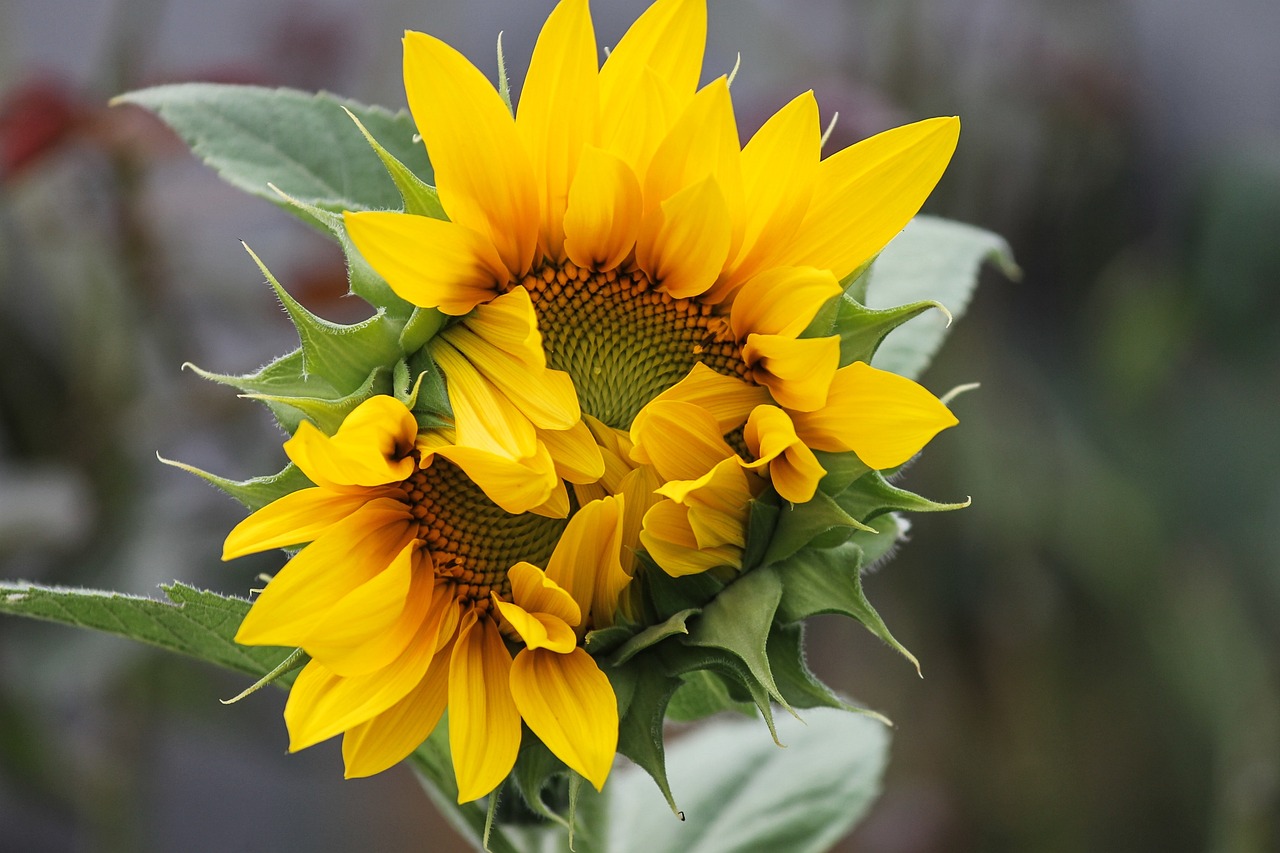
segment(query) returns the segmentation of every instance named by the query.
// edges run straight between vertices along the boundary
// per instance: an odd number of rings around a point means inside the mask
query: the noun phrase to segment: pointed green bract
[[[873,633],[904,656],[919,670],[919,661],[892,634],[866,597],[862,589],[861,572],[863,553],[856,544],[848,543],[836,548],[824,549],[806,549],[794,555],[786,564],[764,570],[779,574],[783,591],[777,610],[778,619],[784,623],[793,623],[817,614],[834,613],[846,615],[858,620]]]
[[[648,627],[630,637],[626,642],[622,643],[612,657],[612,662],[617,665],[623,664],[645,649],[669,637],[679,635],[689,635],[688,620],[701,612],[701,608],[687,608],[674,614],[662,622]]]
[[[195,475],[233,497],[252,512],[294,491],[314,485],[299,468],[291,462],[277,474],[237,481],[215,475],[188,464],[159,457],[161,462]]]
[[[965,508],[971,504],[969,500],[953,503],[938,503],[893,485],[880,472],[872,471],[857,480],[839,494],[834,500],[851,516],[858,519],[865,524],[878,516],[891,511],[928,512],[949,511]]]
[[[823,491],[819,489],[808,503],[785,506],[780,510],[772,539],[761,561],[761,565],[766,566],[788,559],[791,555],[822,537],[826,544],[834,545],[847,539],[854,529],[872,530]]]
[[[688,638],[689,644],[719,648],[736,655],[748,669],[755,682],[764,687],[770,697],[790,710],[789,705],[774,682],[766,650],[767,636],[783,592],[778,575],[757,569],[748,573],[724,589],[707,605]]]

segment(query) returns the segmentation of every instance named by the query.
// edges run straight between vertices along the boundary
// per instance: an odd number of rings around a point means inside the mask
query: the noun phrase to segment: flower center
[[[427,468],[417,470],[399,486],[419,526],[418,536],[431,552],[437,577],[452,583],[459,598],[467,599],[478,609],[487,610],[491,604],[490,591],[509,598],[508,569],[521,560],[544,566],[568,521],[528,513],[513,515],[494,504],[455,464],[436,455]]]
[[[560,264],[547,263],[529,273],[518,283],[528,289],[537,316],[549,367],[567,372],[572,378],[582,410],[614,428],[628,429],[641,407],[682,379],[700,361],[721,374],[747,379],[747,371],[726,320],[709,305],[690,298],[676,298],[656,288],[641,270],[629,268],[594,271],[566,261]]]

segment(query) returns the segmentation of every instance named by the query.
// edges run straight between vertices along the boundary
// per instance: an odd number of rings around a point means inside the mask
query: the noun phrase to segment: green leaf
[[[390,153],[424,181],[434,180],[424,145],[413,141],[416,130],[408,113],[394,113],[325,94],[311,94],[293,90],[203,83],[187,83],[160,86],[119,95],[112,103],[135,103],[155,113],[187,142],[192,151],[235,187],[278,204],[282,201],[267,185],[273,184],[295,199],[327,211],[397,209],[401,202],[399,192],[380,161],[343,109],[349,110]]]
[[[817,614],[830,613],[842,614],[856,619],[874,634],[909,660],[919,673],[919,661],[892,634],[866,597],[862,587],[861,569],[864,557],[860,548],[851,542],[834,548],[806,549],[794,555],[785,563],[761,571],[776,572],[781,582],[782,593],[777,612],[777,619],[783,623],[793,623]]]
[[[648,627],[632,636],[617,649],[612,658],[612,662],[616,665],[624,664],[638,653],[673,635],[687,635],[689,631],[686,622],[693,616],[701,612],[700,608],[688,608],[674,614],[663,622]]]
[[[723,678],[714,671],[706,670],[697,670],[685,676],[683,682],[670,701],[667,711],[667,719],[686,723],[699,720],[716,713],[731,711],[754,716],[754,704],[747,702],[741,702],[733,697]]]
[[[283,427],[291,433],[295,432],[302,417],[310,420],[326,434],[333,435],[348,415],[361,403],[378,394],[389,394],[392,389],[392,366],[381,366],[374,369],[362,385],[346,395],[333,398],[287,394],[248,393],[242,396],[261,401],[269,406]],[[289,409],[297,410],[297,415],[290,413]]]
[[[840,337],[840,352],[839,365],[843,367],[856,361],[870,363],[881,344],[889,333],[916,317],[932,309],[940,311],[950,323],[951,318],[944,306],[934,301],[922,301],[887,309],[875,310],[865,307],[846,294],[837,300],[835,328]]]
[[[827,544],[837,544],[847,538],[856,529],[871,530],[824,491],[818,490],[810,501],[803,504],[791,504],[782,508],[779,515],[773,537],[760,564],[766,566],[784,560],[821,537]]]
[[[1020,275],[1006,242],[997,235],[975,227],[928,216],[917,216],[881,253],[873,265],[865,303],[869,308],[886,308],[932,300],[944,304],[956,321],[963,316],[975,288],[982,263],[992,261],[1011,279]],[[912,378],[918,377],[927,366],[948,332],[947,318],[937,312],[928,312],[909,321],[887,336],[879,348],[873,361],[874,366]]]
[[[292,435],[304,415],[297,409],[274,401],[278,397],[289,397],[333,395],[337,397],[337,391],[325,381],[317,377],[309,379],[304,375],[302,351],[298,349],[276,359],[253,373],[238,376],[210,372],[190,363],[183,364],[184,369],[190,369],[204,379],[233,387],[246,394],[254,394],[265,403],[285,431]]]
[[[733,654],[745,664],[755,682],[762,686],[772,698],[787,707],[787,703],[774,682],[766,650],[766,640],[782,595],[782,586],[777,575],[762,569],[747,573],[724,589],[708,604],[686,641],[692,645],[718,648]]]
[[[829,849],[864,815],[878,794],[887,757],[888,731],[875,720],[837,710],[820,708],[806,712],[804,721],[780,720],[780,733],[789,746],[778,750],[760,731],[755,720],[720,719],[703,726],[673,744],[668,759],[672,779],[684,808],[684,821],[664,816],[662,799],[641,773],[620,771],[609,781],[609,851],[620,853],[820,853]]]
[[[775,624],[772,628],[768,641],[768,655],[771,669],[780,690],[792,706],[798,708],[830,707],[851,710],[852,706],[835,696],[827,686],[817,679],[807,665],[804,649],[804,622],[787,625]]]
[[[680,679],[663,671],[646,658],[636,664],[625,666],[604,668],[619,700],[620,713],[618,751],[644,770],[658,787],[672,812],[678,811],[666,775],[663,729],[666,710],[672,695],[681,683]]]
[[[49,587],[21,582],[0,582],[0,612],[30,617],[99,631],[134,640],[193,657],[256,677],[267,674],[292,653],[292,649],[265,646],[247,647],[235,643],[233,637],[250,606],[250,601],[199,590],[180,583],[162,587],[169,601],[94,590]],[[281,682],[290,683],[293,678],[286,676]]]
[[[421,179],[383,146],[367,129],[357,116],[347,110],[348,115],[356,125],[381,161],[395,184],[401,196],[405,213],[444,220],[448,218],[440,203],[438,193],[435,188]]]
[[[743,572],[749,570],[760,564],[773,538],[782,502],[774,489],[770,488],[759,497],[750,502],[747,535],[742,561]]]
[[[707,572],[679,577],[671,576],[647,560],[647,555],[641,555],[645,569],[639,575],[646,593],[646,599],[653,611],[652,618],[645,620],[650,624],[664,621],[684,610],[701,607],[717,595],[725,583],[713,572]]]
[[[342,216],[287,195],[273,185],[272,189],[293,212],[305,221],[313,222],[329,232],[339,243],[347,263],[350,292],[375,306],[385,309],[388,315],[400,319],[410,317],[414,310],[413,306],[393,292],[382,276],[371,267],[351,241]]]

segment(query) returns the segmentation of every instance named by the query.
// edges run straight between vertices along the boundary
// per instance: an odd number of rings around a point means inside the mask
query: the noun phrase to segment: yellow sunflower
[[[422,433],[407,406],[389,396],[374,396],[355,409],[331,438],[305,421],[284,449],[314,484],[267,505],[233,529],[225,542],[224,559],[309,542],[263,589],[235,636],[238,643],[300,647],[312,657],[293,685],[285,713],[293,751],[345,732],[343,751],[348,778],[375,774],[402,760],[433,731],[447,705],[451,709],[450,744],[462,803],[485,795],[506,777],[515,762],[523,721],[564,763],[601,788],[611,766],[618,734],[617,704],[608,680],[577,642],[589,627],[609,621],[628,578],[620,566],[621,499],[610,497],[583,505],[568,522],[532,513],[509,513],[488,497],[511,489],[511,480],[500,475],[473,481],[451,457],[476,455],[474,449],[455,447],[435,433]],[[502,472],[501,458],[477,470]],[[543,497],[535,492],[526,499],[527,509]]]
[[[706,27],[705,0],[659,0],[640,17],[601,64],[586,0],[561,0],[539,35],[515,116],[489,81],[461,54],[433,36],[409,31],[403,43],[407,100],[433,162],[446,220],[394,212],[347,213],[345,224],[357,248],[401,298],[460,318],[429,345],[448,382],[461,445],[486,429],[476,419],[500,417],[509,425],[525,419],[526,452],[539,441],[548,446],[559,475],[582,488],[600,482],[602,457],[578,419],[583,413],[608,428],[630,432],[646,405],[686,383],[683,400],[714,413],[723,436],[749,426],[751,469],[773,477],[787,500],[807,500],[822,470],[807,449],[855,453],[872,469],[899,466],[956,419],[935,397],[914,382],[858,362],[840,368],[840,337],[803,335],[822,307],[843,292],[839,282],[877,254],[913,217],[941,176],[957,143],[959,120],[941,117],[887,131],[822,159],[818,107],[811,91],[795,97],[741,146],[726,77],[698,89]],[[710,555],[679,557],[689,543],[681,509],[690,494],[674,487],[656,495],[635,484],[627,493],[636,513],[643,507],[647,541],[684,542],[657,562],[675,575],[700,570]],[[743,496],[738,474],[720,473],[717,482]],[[735,454],[726,444],[725,457],[701,469],[695,481]],[[700,364],[724,380],[692,376]],[[650,431],[649,444],[681,440]]]
[[[647,559],[674,577],[743,566],[751,503],[772,487],[784,501],[806,504],[827,472],[818,453],[853,453],[871,470],[898,467],[956,419],[938,399],[915,382],[857,362],[840,366],[840,336],[807,334],[816,316],[916,213],[950,161],[959,121],[942,117],[894,129],[822,159],[817,105],[811,92],[796,97],[741,146],[725,77],[698,89],[706,24],[705,0],[659,0],[635,22],[601,66],[586,0],[561,0],[538,39],[516,112],[460,53],[428,34],[406,33],[404,63],[409,105],[432,160],[445,220],[396,212],[348,212],[343,219],[354,245],[402,299],[450,317],[425,348],[446,379],[450,425],[422,431],[409,408],[392,397],[374,396],[355,409],[331,437],[305,421],[284,449],[314,484],[258,511],[229,534],[225,557],[305,544],[259,596],[236,638],[243,643],[302,647],[312,658],[293,686],[286,713],[293,750],[342,734],[348,776],[376,773],[405,757],[433,730],[446,707],[460,802],[485,796],[511,772],[524,724],[567,766],[601,788],[618,744],[619,708],[607,675],[583,646],[587,633],[641,613],[627,586]]]

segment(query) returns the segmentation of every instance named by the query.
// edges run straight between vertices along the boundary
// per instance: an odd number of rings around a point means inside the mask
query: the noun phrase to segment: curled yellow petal
[[[743,360],[751,367],[753,379],[768,387],[773,397],[781,406],[800,411],[811,411],[821,408],[826,402],[830,385],[838,368],[839,356],[839,336],[819,338],[792,338],[787,336],[750,334],[742,349]]]
[[[608,679],[588,653],[578,647],[565,655],[543,649],[522,651],[516,657],[510,673],[510,689],[519,713],[534,734],[565,764],[588,780],[598,790],[602,789],[612,765],[618,738],[618,714],[616,697]]]
[[[618,497],[607,497],[586,505],[573,515],[561,536],[548,563],[546,576],[570,594],[584,613],[590,615],[593,624],[609,624],[617,604],[617,593],[630,579],[622,569],[620,561],[623,503]]]
[[[561,654],[568,653],[576,646],[577,638],[573,628],[560,618],[544,613],[532,613],[515,604],[495,598],[494,603],[505,621],[524,643],[528,649],[544,649]]]
[[[369,487],[399,482],[413,472],[414,463],[407,455],[414,446],[418,427],[416,421],[404,404],[392,397],[380,395],[369,398],[347,415],[335,435],[327,436],[307,421],[302,422],[292,438],[284,444],[285,453],[315,484],[339,491],[351,486]]]
[[[637,416],[632,426],[631,435],[634,445],[632,456],[636,461],[653,466],[663,480],[694,480],[703,475],[721,461],[736,454],[723,439],[716,418],[705,409],[687,402],[662,400],[650,402]]]
[[[537,567],[522,561],[508,569],[512,602],[530,613],[544,613],[556,617],[570,626],[579,625],[583,614],[578,604],[569,593]]]
[[[781,267],[767,270],[745,282],[736,295],[730,313],[731,328],[737,340],[744,341],[751,333],[797,337],[807,328],[824,304],[843,293],[839,283],[830,271],[809,267]]]
[[[823,476],[827,473],[810,450],[799,438],[790,417],[782,410],[773,406],[760,406],[751,413],[743,433],[743,440],[755,460],[745,466],[749,468],[767,467],[770,480],[781,497],[793,503],[805,503],[812,499]]]
[[[729,545],[700,549],[689,520],[689,508],[670,500],[660,500],[645,513],[639,538],[646,551],[664,572],[675,577],[699,573],[722,566],[740,568],[742,549]]]

